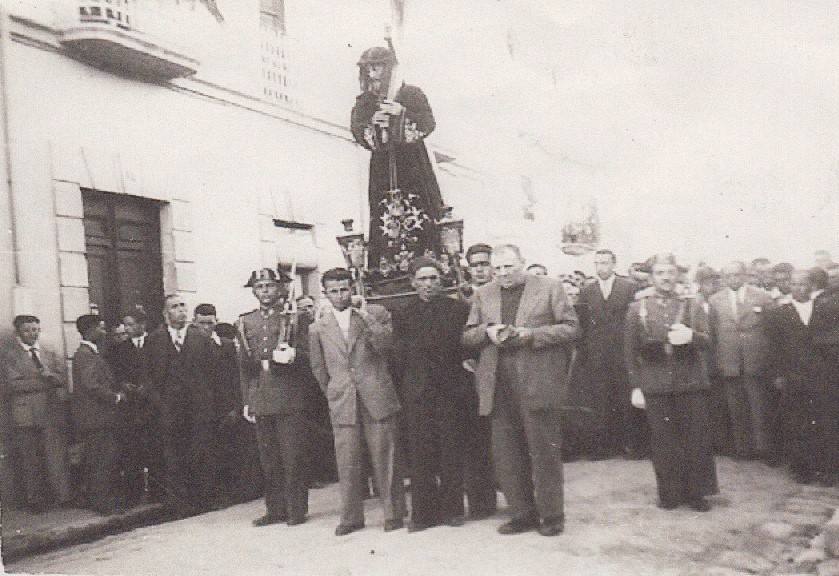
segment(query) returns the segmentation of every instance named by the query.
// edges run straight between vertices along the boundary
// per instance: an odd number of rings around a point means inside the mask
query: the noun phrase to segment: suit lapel
[[[500,287],[496,282],[488,286],[486,297],[488,317],[484,320],[488,323],[501,323],[501,294]]]
[[[347,344],[348,353],[352,351],[355,344],[363,330],[361,325],[362,321],[358,314],[351,313],[350,317],[349,336]]]
[[[516,326],[525,326],[525,320],[529,315],[532,307],[536,300],[535,297],[538,291],[537,283],[529,275],[525,282],[525,286],[519,305],[516,316],[515,323]]]
[[[326,316],[324,318],[324,334],[335,343],[345,353],[349,351],[347,339],[344,338],[342,331],[333,312],[331,312]]]

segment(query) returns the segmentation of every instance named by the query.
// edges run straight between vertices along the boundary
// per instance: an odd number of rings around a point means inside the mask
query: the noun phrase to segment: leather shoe
[[[522,533],[533,529],[539,527],[539,522],[537,518],[531,517],[527,517],[523,518],[514,518],[498,527],[498,533],[504,535],[509,535]]]
[[[711,510],[711,504],[704,498],[697,498],[697,499],[690,501],[688,505],[692,509],[696,511],[702,512],[706,512]]]
[[[336,527],[335,532],[335,536],[344,536],[356,531],[360,530],[364,528],[364,522],[359,524],[351,524],[353,525],[340,524]]]
[[[302,516],[298,517],[292,517],[287,520],[287,525],[290,526],[294,526],[302,524],[306,522],[306,518],[305,516]]]
[[[538,529],[539,534],[545,536],[555,536],[561,534],[564,530],[564,520],[561,518],[545,518],[542,522]]]
[[[495,514],[495,509],[488,508],[484,509],[482,508],[478,508],[480,509],[470,510],[468,517],[471,520],[481,520],[489,518]]]
[[[400,518],[398,519],[393,519],[385,520],[384,527],[384,531],[388,532],[400,529],[404,527],[404,521]]]
[[[662,500],[657,501],[657,507],[664,510],[672,510],[678,508],[679,504],[680,503]]]
[[[446,519],[444,522],[447,525],[451,527],[460,527],[464,525],[465,521],[464,516],[454,516]]]
[[[260,527],[285,522],[287,518],[280,516],[275,516],[267,514],[263,516],[252,521],[252,525],[255,527]]]

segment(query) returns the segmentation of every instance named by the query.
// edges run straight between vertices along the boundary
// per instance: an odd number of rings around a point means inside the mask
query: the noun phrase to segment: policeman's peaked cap
[[[257,281],[270,281],[283,284],[291,282],[293,279],[280,269],[275,270],[270,268],[260,268],[262,269],[252,271],[250,278],[244,287],[252,288]]]
[[[380,63],[385,64],[392,65],[398,62],[393,52],[388,48],[379,46],[375,46],[364,51],[360,57],[357,63],[358,66],[363,66],[369,64],[376,64]]]

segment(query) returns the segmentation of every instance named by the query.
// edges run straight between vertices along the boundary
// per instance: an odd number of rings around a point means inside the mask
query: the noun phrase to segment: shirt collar
[[[824,292],[824,289],[818,289],[820,290],[816,290],[811,293],[811,300],[813,300],[815,299]]]
[[[214,331],[211,335],[211,338],[213,341],[217,346],[221,346],[222,344],[220,337]]]
[[[23,349],[27,352],[30,352],[31,348],[37,350],[35,351],[40,353],[40,350],[39,341],[37,341],[32,345],[31,346],[25,343],[18,337],[16,337],[18,342]]]
[[[92,342],[85,340],[81,340],[81,342],[79,343],[86,345],[91,348],[94,352],[98,353],[98,349],[97,345]]]

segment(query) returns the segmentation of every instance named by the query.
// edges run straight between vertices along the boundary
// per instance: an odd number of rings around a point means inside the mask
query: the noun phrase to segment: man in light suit
[[[48,482],[56,499],[63,503],[70,499],[70,493],[63,444],[58,441],[54,418],[58,391],[64,386],[59,374],[60,360],[40,346],[40,321],[36,316],[20,315],[14,318],[13,324],[16,335],[14,342],[0,359],[0,377],[4,399],[11,407],[11,415],[14,434],[15,459],[22,472],[26,503],[33,512],[43,511],[47,505],[46,482]]]
[[[338,268],[327,271],[322,277],[322,286],[332,307],[310,326],[310,359],[312,371],[328,400],[333,427],[339,479],[342,511],[340,523],[334,532],[340,537],[364,527],[364,511],[361,497],[362,467],[362,447],[366,444],[384,510],[384,530],[389,531],[402,528],[405,511],[404,496],[401,480],[395,469],[397,440],[397,415],[400,405],[387,364],[387,354],[393,344],[393,333],[390,314],[382,306],[362,304],[359,308],[352,307],[352,277],[348,270]]]
[[[502,245],[493,249],[492,260],[496,279],[476,291],[463,339],[466,346],[480,351],[476,374],[481,415],[492,414],[493,455],[500,484],[513,513],[513,519],[499,527],[500,534],[513,534],[536,528],[545,536],[557,535],[564,530],[564,518],[560,412],[566,393],[566,376],[571,343],[576,339],[579,327],[577,316],[558,280],[525,274],[520,250],[515,245]]]
[[[770,442],[768,428],[769,395],[768,380],[765,373],[769,343],[764,319],[765,313],[772,304],[771,296],[759,288],[746,284],[747,277],[745,263],[733,262],[722,268],[723,289],[710,297],[711,328],[717,365],[724,382],[729,409],[736,456],[740,458],[770,458]]]
[[[594,457],[600,459],[626,454],[640,455],[643,442],[641,434],[645,429],[643,411],[640,416],[633,411],[630,401],[627,372],[623,355],[624,320],[629,306],[634,300],[636,286],[632,281],[615,275],[616,257],[612,251],[603,249],[595,253],[596,280],[588,284],[581,289],[577,304],[582,332],[581,352],[588,387],[595,418],[591,450]]]
[[[73,412],[83,446],[82,465],[88,507],[101,514],[112,514],[118,506],[118,499],[115,493],[118,470],[118,458],[119,448],[117,430],[118,417],[125,415],[117,413],[125,398],[125,394],[118,391],[111,368],[101,354],[100,348],[104,343],[107,334],[103,322],[98,315],[86,314],[76,319],[76,327],[82,339],[79,347],[73,357],[73,373],[74,391]]]

